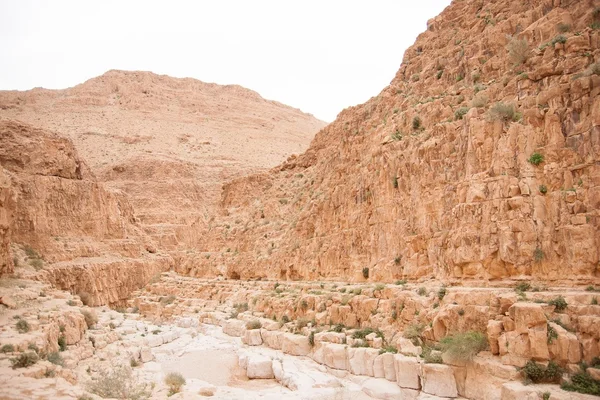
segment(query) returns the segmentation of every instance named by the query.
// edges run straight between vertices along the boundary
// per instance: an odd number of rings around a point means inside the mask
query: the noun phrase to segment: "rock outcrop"
[[[319,132],[307,151],[267,173],[234,180],[223,188],[220,217],[202,241],[205,254],[192,265],[182,265],[179,271],[196,276],[224,276],[233,278],[386,280],[403,279],[419,280],[438,279],[451,283],[494,282],[525,278],[548,282],[579,284],[599,282],[600,214],[600,31],[595,26],[594,1],[454,1],[442,14],[428,22],[428,28],[406,52],[400,70],[387,88],[363,105],[343,110],[335,121]]]

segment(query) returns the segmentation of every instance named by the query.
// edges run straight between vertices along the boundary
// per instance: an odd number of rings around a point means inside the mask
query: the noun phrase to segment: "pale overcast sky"
[[[345,107],[361,103],[380,92],[391,80],[399,67],[404,51],[426,27],[426,21],[440,13],[451,0],[374,0],[370,1],[336,0],[322,1],[245,0],[197,1],[109,0],[95,1],[73,0],[0,0],[0,88],[25,90],[37,87],[56,89],[70,87],[112,69],[141,70],[178,77],[191,77],[207,82],[241,85],[259,92],[262,96],[299,108],[329,122]]]

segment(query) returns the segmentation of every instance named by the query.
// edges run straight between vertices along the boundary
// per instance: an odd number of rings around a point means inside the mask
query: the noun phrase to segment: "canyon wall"
[[[266,173],[234,180],[224,187],[220,214],[201,243],[205,253],[192,263],[178,265],[179,271],[195,276],[223,275],[232,278],[380,280],[407,279],[416,280],[439,279],[450,283],[491,284],[512,279],[531,279],[554,283],[586,284],[599,281],[600,215],[600,39],[598,1],[454,1],[441,15],[429,21],[427,29],[405,53],[403,63],[389,86],[367,103],[344,110],[335,121],[318,133],[307,152]]]

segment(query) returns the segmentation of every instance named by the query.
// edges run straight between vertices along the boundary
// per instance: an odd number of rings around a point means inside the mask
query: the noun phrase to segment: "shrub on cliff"
[[[522,371],[526,382],[541,383],[543,382],[550,383],[558,382],[559,381],[563,371],[557,364],[552,361],[550,361],[546,367],[531,360],[522,368]]]
[[[21,354],[17,357],[11,360],[13,370],[14,369],[21,368],[25,368],[35,364],[39,359],[38,355],[34,352],[26,352]]]
[[[516,122],[521,118],[521,114],[517,112],[512,104],[508,104],[500,102],[497,102],[489,111],[489,115],[492,120],[499,120],[505,122],[513,121]]]
[[[571,378],[571,382],[562,384],[561,387],[563,390],[593,395],[600,396],[600,380],[596,380],[592,378],[588,372],[585,371],[574,374]]]
[[[91,381],[88,385],[87,389],[91,392],[103,398],[109,398],[139,400],[146,399],[150,396],[151,392],[146,384],[140,384],[134,376],[130,368],[123,366],[117,366],[101,371],[96,379]]]
[[[15,325],[16,328],[19,333],[26,333],[30,331],[30,327],[29,323],[25,320],[21,319],[19,319],[17,323]]]
[[[164,380],[169,388],[169,396],[180,392],[182,387],[186,382],[185,378],[179,373],[172,372],[172,373],[167,374]]]
[[[485,350],[488,346],[487,338],[482,332],[470,331],[463,333],[458,333],[454,335],[443,338],[440,342],[441,350],[452,359],[459,360],[471,360],[478,352]]]
[[[517,66],[525,63],[529,57],[530,54],[529,45],[526,39],[520,39],[514,38],[508,43],[507,47],[509,59],[514,66]]]

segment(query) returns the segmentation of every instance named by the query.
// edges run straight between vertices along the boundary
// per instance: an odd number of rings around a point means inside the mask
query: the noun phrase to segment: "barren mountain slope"
[[[427,29],[406,52],[400,69],[390,85],[367,103],[343,111],[336,120],[318,133],[307,152],[266,173],[235,180],[224,188],[221,214],[203,243],[207,254],[195,263],[181,266],[181,271],[194,275],[222,275],[238,278],[388,280],[404,278],[423,280],[435,278],[450,282],[488,282],[521,279],[585,284],[599,281],[600,213],[600,14],[599,1],[497,1],[454,1],[441,15],[429,21]]]
[[[130,195],[136,214],[147,231],[164,248],[188,247],[196,245],[199,231],[207,222],[220,193],[221,185],[226,179],[261,171],[280,163],[291,154],[304,151],[315,133],[326,124],[312,116],[277,102],[265,100],[253,91],[234,85],[225,86],[204,83],[193,79],[180,79],[143,72],[110,71],[103,75],[66,90],[36,89],[24,92],[8,91],[0,92],[0,116],[10,117],[68,136],[99,180],[108,182],[110,187],[121,189]]]

